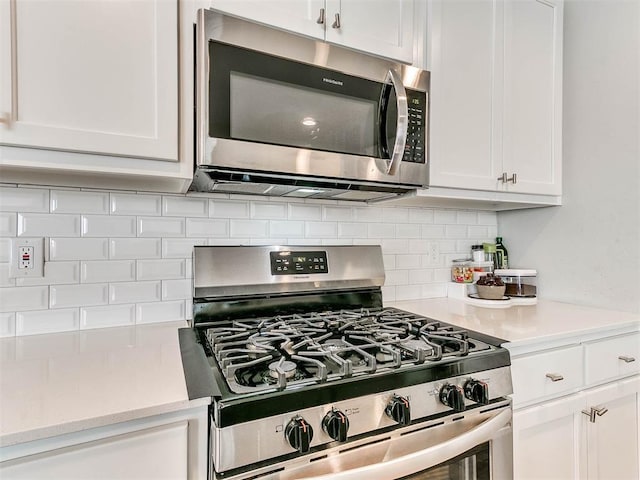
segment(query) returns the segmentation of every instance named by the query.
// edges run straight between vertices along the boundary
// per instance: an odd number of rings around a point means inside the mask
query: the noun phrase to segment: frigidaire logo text
[[[328,78],[324,77],[323,80],[323,82],[341,86],[343,85],[343,82],[338,80]]]

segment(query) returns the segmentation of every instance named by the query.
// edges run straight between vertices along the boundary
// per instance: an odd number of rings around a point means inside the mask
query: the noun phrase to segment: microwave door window
[[[348,96],[334,92],[297,85],[237,72],[230,72],[229,97],[229,133],[231,138],[249,141],[367,156],[377,156],[379,151],[378,137],[376,130],[378,118],[378,101]]]

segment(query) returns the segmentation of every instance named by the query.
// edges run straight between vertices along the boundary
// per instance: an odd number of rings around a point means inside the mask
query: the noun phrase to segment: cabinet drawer
[[[536,400],[560,395],[577,389],[582,386],[583,371],[582,366],[582,345],[569,347],[516,358],[512,362],[512,372],[514,392],[513,398],[515,406]]]
[[[597,383],[624,376],[635,374],[640,372],[640,333],[634,333],[634,334],[616,337],[585,344],[585,355],[586,381],[587,385]]]

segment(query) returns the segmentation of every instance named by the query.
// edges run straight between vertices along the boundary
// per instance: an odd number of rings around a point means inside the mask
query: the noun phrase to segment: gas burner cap
[[[282,360],[270,363],[269,365],[269,373],[271,377],[275,378],[279,378],[279,370],[284,372],[287,379],[291,378],[295,375],[296,369],[296,365],[294,362],[286,360]]]
[[[323,342],[322,345],[326,350],[337,350],[345,347],[345,343],[340,339],[330,339]]]

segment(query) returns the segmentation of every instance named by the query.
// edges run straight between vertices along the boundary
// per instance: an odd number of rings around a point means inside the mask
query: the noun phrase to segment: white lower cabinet
[[[514,441],[514,479],[635,480],[640,479],[640,359],[637,355],[637,349],[640,344],[640,333],[634,332],[629,334],[574,339],[573,343],[551,349],[543,350],[511,348],[514,397],[513,437]]]
[[[100,478],[112,480],[121,479],[156,479],[193,480],[206,478],[207,466],[207,419],[205,406],[191,411],[174,413],[75,433],[21,444],[1,449],[0,477],[4,480],[49,479],[79,479]]]

